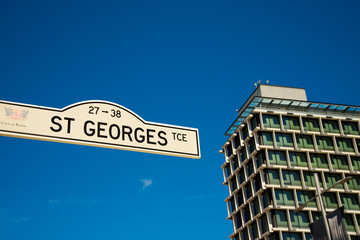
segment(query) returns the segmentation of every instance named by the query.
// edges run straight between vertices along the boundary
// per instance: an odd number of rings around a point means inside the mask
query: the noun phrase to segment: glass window
[[[326,208],[336,208],[334,209],[338,208],[338,204],[336,196],[336,194],[334,193],[327,192],[323,194],[323,199],[325,207]]]
[[[287,163],[285,153],[284,151],[268,151],[269,159],[270,164],[273,165],[287,165]]]
[[[344,218],[345,226],[348,231],[355,231],[355,225],[353,220],[352,215],[346,214],[344,214]]]
[[[243,211],[244,223],[248,222],[248,220],[249,222],[251,218],[250,213],[249,205],[247,205],[244,209]]]
[[[244,146],[239,152],[239,156],[241,163],[245,161],[247,158],[246,149]]]
[[[242,191],[238,191],[237,193],[237,197],[236,200],[237,198],[237,203],[239,207],[244,203],[244,201]]]
[[[239,184],[240,185],[245,182],[245,177],[244,170],[242,167],[239,172],[238,178]]]
[[[258,198],[255,198],[252,204],[252,209],[254,217],[255,216],[260,213],[260,208]]]
[[[258,168],[264,164],[266,164],[265,157],[264,158],[264,153],[265,152],[261,151],[259,152],[258,152],[255,158],[256,166]]]
[[[332,186],[334,184],[338,181],[342,179],[341,174],[331,173],[326,173],[324,174],[327,186],[328,187]],[[343,184],[339,184],[335,186],[334,187],[334,188],[343,189],[344,189],[344,188]]]
[[[334,147],[332,137],[324,137],[316,136],[316,140],[317,144],[319,150],[334,150]]]
[[[234,142],[233,140],[234,144],[235,149],[237,149],[240,145],[240,140],[238,135],[234,137]]]
[[[230,184],[231,192],[234,192],[235,191],[237,187],[236,180],[237,179],[233,178],[229,180]]]
[[[240,232],[241,238],[243,240],[249,240],[247,228],[244,228],[242,232]]]
[[[348,122],[342,121],[342,125],[344,133],[345,134],[359,135],[360,133],[359,131],[358,124],[357,122]]]
[[[352,177],[352,179],[351,180],[347,182],[347,183],[349,190],[360,190],[360,176],[358,175],[347,175]]]
[[[301,152],[289,152],[290,162],[291,166],[297,166],[308,167],[308,163],[307,161],[306,154]]]
[[[235,222],[235,225],[236,229],[240,228],[242,226],[242,222],[240,212],[235,215],[235,220],[234,218]]]
[[[305,233],[305,239],[308,240],[313,240],[313,238],[311,234],[309,233]]]
[[[315,221],[321,218],[322,218],[322,216],[321,212],[317,212],[311,211],[313,219],[313,221]]]
[[[254,173],[253,165],[253,162],[250,160],[245,166],[248,178],[249,177]]]
[[[250,226],[249,230],[250,230],[251,239],[256,239],[258,236],[258,230],[256,221],[254,221]]]
[[[255,114],[250,121],[251,125],[251,129],[253,130],[257,127],[260,127],[259,114]]]
[[[250,182],[249,183],[245,185],[244,190],[246,200],[249,200],[247,199],[251,198],[252,194]]]
[[[264,128],[278,128],[279,130],[280,126],[279,116],[275,115],[270,115],[264,114],[262,115],[263,117],[263,122]]]
[[[310,158],[312,165],[313,168],[324,168],[328,169],[329,168],[326,155],[324,154],[316,154],[310,153]]]
[[[229,144],[226,146],[225,153],[226,151],[226,156],[229,157],[233,154],[232,146],[233,145]]]
[[[274,218],[275,222],[274,222],[276,227],[288,227],[288,223],[287,218],[286,211],[282,210],[275,210],[274,213]]]
[[[279,172],[277,169],[268,169],[267,171],[266,169],[267,183],[268,184],[273,184],[280,185],[280,181]]]
[[[351,161],[354,171],[359,171],[360,169],[360,159],[359,157],[355,157],[351,156]]]
[[[292,211],[290,211],[290,213],[291,223],[294,228],[308,228],[309,222],[310,224],[308,213],[306,212],[298,212],[296,213]]]
[[[304,148],[313,149],[314,147],[313,140],[311,135],[296,135],[296,139],[298,148]]]
[[[260,175],[258,174],[254,179],[254,185],[255,193],[259,191],[260,190],[262,185],[261,182]]]
[[[303,174],[306,187],[314,187],[316,186],[315,181],[314,172],[306,171],[304,171]],[[319,179],[320,187],[323,187],[323,183],[321,179],[321,175],[319,173],[318,175]]]
[[[234,212],[236,209],[235,205],[234,198],[231,198],[229,202],[228,201],[229,205],[229,208],[231,212]]]
[[[341,201],[345,208],[345,209],[350,210],[360,210],[360,207],[357,195],[355,194],[344,194],[340,193],[340,195]]]
[[[263,234],[267,232],[269,228],[268,227],[268,223],[266,214],[262,216],[259,220],[261,234]]]
[[[275,134],[277,146],[280,147],[292,147],[294,146],[293,141],[292,135],[291,134],[287,134],[277,133]]]
[[[339,151],[344,152],[355,152],[353,145],[352,139],[346,138],[337,138],[336,140],[338,148]]]
[[[283,119],[283,123],[284,129],[300,130],[300,126],[298,117],[294,117],[284,116],[281,118]]]
[[[295,233],[283,232],[282,234],[283,240],[301,240],[302,238],[300,233]]]
[[[297,190],[297,197],[299,205],[299,206],[303,204],[309,200],[316,195],[315,194],[313,191],[303,191]],[[305,206],[312,207],[317,207],[316,202],[316,200],[314,200],[310,202]]]
[[[240,130],[243,141],[244,140],[249,136],[249,133],[248,128],[246,123],[245,126]]]
[[[320,130],[319,123],[317,119],[309,118],[302,118],[303,126],[305,131],[313,131],[320,132]]]
[[[284,170],[282,171],[283,181],[285,186],[301,186],[300,172],[298,171],[290,171]]]
[[[238,160],[236,156],[230,161],[232,162],[233,170],[235,171],[239,166]]]
[[[250,154],[256,150],[255,142],[254,139],[252,139],[248,142],[249,146],[249,150]]]
[[[281,190],[277,189],[276,191],[275,189],[275,193],[277,204],[277,205],[290,206],[295,206],[294,195],[293,196],[293,191],[289,190]]]
[[[338,122],[339,121],[333,120],[322,120],[324,132],[327,133],[340,133]]]
[[[261,135],[260,139],[260,143],[263,145],[266,145],[273,146],[273,136],[271,132],[262,132]]]
[[[348,170],[349,170],[349,166],[348,164],[347,157],[342,155],[330,155],[331,162],[333,167],[333,169]]]
[[[263,209],[267,208],[271,203],[272,205],[272,195],[270,191],[270,189],[268,189],[268,190],[264,192],[262,200],[264,201],[262,201],[263,203]]]

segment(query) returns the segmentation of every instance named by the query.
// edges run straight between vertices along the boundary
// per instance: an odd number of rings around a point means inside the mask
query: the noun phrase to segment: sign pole
[[[316,188],[316,195],[319,196],[319,202],[322,214],[322,216],[324,220],[325,225],[325,229],[327,237],[328,240],[331,240],[330,230],[329,229],[329,225],[326,214],[320,189],[319,179],[318,178],[318,174],[316,173],[314,173]]]

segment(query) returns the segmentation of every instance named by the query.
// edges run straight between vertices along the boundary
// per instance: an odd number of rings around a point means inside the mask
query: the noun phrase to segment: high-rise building
[[[314,196],[316,191],[314,173],[318,173],[321,187],[324,190],[339,180],[349,176],[354,178],[348,182],[336,186],[323,195],[323,201],[327,212],[333,211],[343,204],[345,208],[344,222],[351,240],[360,239],[360,125],[360,106],[352,106],[308,101],[304,89],[269,85],[259,85],[238,112],[236,119],[225,133],[229,138],[223,146],[221,151],[225,156],[225,161],[222,166],[224,177],[224,185],[228,186],[229,195],[225,200],[228,211],[228,218],[233,224],[233,233],[228,237],[233,240],[267,239],[276,240],[312,240],[308,224],[322,217],[318,200],[309,203],[300,213],[293,210]]]

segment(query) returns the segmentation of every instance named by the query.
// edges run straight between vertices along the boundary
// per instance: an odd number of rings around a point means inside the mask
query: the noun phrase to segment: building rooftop
[[[230,137],[244,121],[254,110],[255,108],[268,107],[306,111],[314,111],[318,112],[327,113],[328,112],[332,114],[336,113],[347,114],[358,114],[360,117],[360,106],[356,106],[336,104],[313,102],[307,101],[305,89],[301,88],[286,87],[280,86],[268,85],[264,85],[260,84],[251,95],[240,109],[237,117],[230,127],[226,130],[225,135]]]

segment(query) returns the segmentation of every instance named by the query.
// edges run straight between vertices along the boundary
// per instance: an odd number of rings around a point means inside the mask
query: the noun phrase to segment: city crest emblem
[[[8,119],[19,120],[23,120],[27,119],[27,116],[29,112],[29,110],[23,110],[13,109],[9,107],[5,107],[6,117],[10,118]]]

